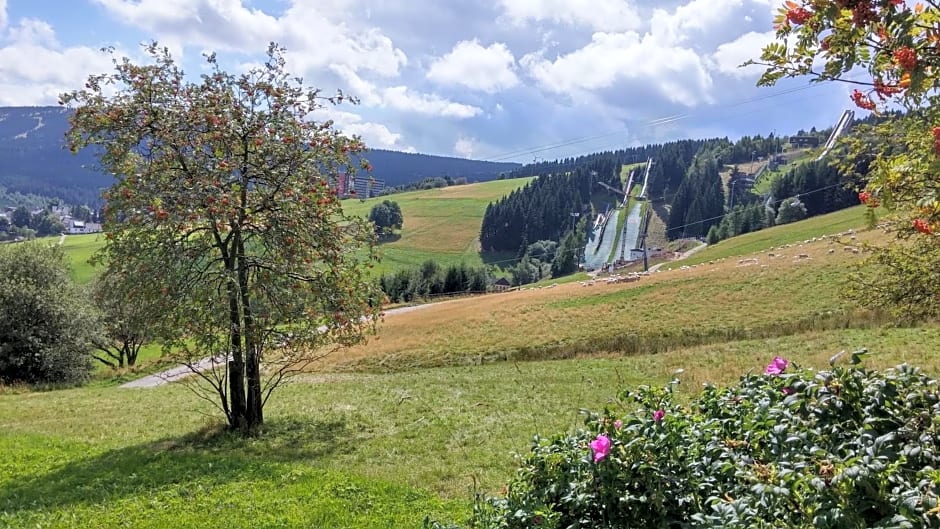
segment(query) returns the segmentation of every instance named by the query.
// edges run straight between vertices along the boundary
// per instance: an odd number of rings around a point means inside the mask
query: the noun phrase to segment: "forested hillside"
[[[387,186],[397,186],[417,182],[430,177],[466,178],[470,182],[478,182],[495,180],[505,173],[510,172],[520,167],[519,163],[494,162],[411,153],[374,149],[367,152],[365,156],[374,168],[373,177],[385,181]]]
[[[577,166],[571,171],[544,174],[524,187],[488,206],[483,219],[480,238],[483,251],[518,251],[535,242],[542,240],[559,241],[564,233],[574,227],[576,218],[571,214],[590,215],[590,197],[597,183],[602,182],[612,186],[620,187],[620,160],[615,156],[593,156],[583,165]]]
[[[809,217],[857,204],[858,200],[847,177],[827,160],[802,164],[777,177],[770,186],[770,201],[752,193],[748,185],[732,186],[734,200],[728,194],[728,175],[748,176],[753,184],[754,175],[738,171],[739,164],[753,171],[783,151],[790,138],[758,135],[743,137],[734,142],[726,138],[688,140],[617,150],[530,164],[511,172],[509,176],[538,176],[533,182],[489,206],[480,231],[483,250],[515,251],[521,254],[529,244],[543,240],[561,241],[564,235],[576,226],[572,214],[592,219],[597,213],[591,200],[607,192],[598,183],[618,188],[622,186],[622,166],[640,167],[648,158],[653,160],[648,183],[648,198],[663,206],[666,235],[671,239],[710,236],[716,240],[773,225],[779,204],[785,199],[799,196]],[[825,141],[830,132],[814,130],[807,134]]]
[[[64,148],[64,136],[68,128],[69,110],[59,107],[2,107],[0,111],[0,187],[8,192],[56,197],[69,203],[94,205],[101,202],[100,192],[112,183],[112,177],[99,171],[94,153],[88,150],[73,154]],[[516,163],[482,161],[390,151],[377,149],[366,152],[365,156],[374,168],[373,177],[384,181],[389,187],[419,181],[429,177],[466,178],[469,182],[496,180],[501,174],[519,168]]]
[[[8,192],[57,197],[70,203],[93,204],[100,202],[100,189],[111,184],[111,177],[97,170],[94,153],[86,150],[74,155],[64,148],[64,135],[68,127],[68,111],[58,107],[0,107],[0,187],[4,187]]]

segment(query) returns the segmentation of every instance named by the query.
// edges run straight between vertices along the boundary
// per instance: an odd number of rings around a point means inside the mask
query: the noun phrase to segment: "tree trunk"
[[[255,431],[263,425],[262,395],[260,365],[261,352],[254,327],[254,323],[249,288],[248,266],[244,259],[244,243],[239,233],[235,235],[235,243],[238,272],[239,288],[241,295],[241,306],[243,319],[244,343],[245,347],[247,392],[246,411],[247,429],[251,432]]]
[[[245,370],[242,346],[241,318],[240,313],[236,279],[230,276],[227,287],[227,292],[229,300],[230,348],[229,354],[232,358],[229,362],[229,389],[230,411],[229,422],[231,428],[246,431],[248,427],[246,413],[245,386]],[[230,273],[234,273],[233,267],[228,266]]]

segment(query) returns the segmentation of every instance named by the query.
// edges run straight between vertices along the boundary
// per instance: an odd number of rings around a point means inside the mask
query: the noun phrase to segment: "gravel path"
[[[703,242],[702,244],[683,253],[678,259],[658,264],[650,267],[650,272],[655,272],[661,267],[667,264],[673,264],[689,257],[709,246]]]
[[[151,388],[161,386],[168,383],[174,382],[194,374],[194,369],[198,371],[202,371],[210,369],[214,366],[219,364],[224,360],[220,357],[205,358],[201,360],[192,367],[185,365],[178,366],[171,369],[122,384],[120,387],[129,389],[142,388]],[[401,314],[421,310],[441,304],[446,303],[450,303],[456,300],[442,302],[402,307],[386,310],[385,315]]]

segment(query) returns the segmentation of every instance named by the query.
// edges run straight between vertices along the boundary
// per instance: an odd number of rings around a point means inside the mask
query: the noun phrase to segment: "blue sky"
[[[103,46],[114,46],[123,56],[141,57],[139,43],[155,39],[171,48],[188,71],[199,72],[202,51],[217,51],[224,66],[234,69],[257,60],[272,39],[287,47],[289,67],[309,84],[331,91],[339,88],[360,98],[361,105],[324,109],[323,119],[333,119],[342,130],[362,136],[371,147],[497,160],[530,161],[682,138],[779,133],[833,125],[843,109],[851,107],[847,85],[810,86],[805,80],[791,80],[772,88],[756,88],[759,68],[741,69],[737,65],[760,54],[760,47],[771,40],[772,15],[782,0],[83,0],[0,0],[0,105],[54,105],[59,93],[80,86],[88,74],[108,71],[111,60],[97,51]]]

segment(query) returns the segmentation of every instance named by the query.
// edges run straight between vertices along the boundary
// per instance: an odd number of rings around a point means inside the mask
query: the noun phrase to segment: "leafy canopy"
[[[213,54],[206,57],[208,73],[190,82],[168,52],[154,43],[146,47],[150,63],[138,65],[126,58],[114,61],[114,72],[90,77],[84,89],[62,95],[62,103],[76,107],[68,140],[73,151],[92,145],[99,147],[101,164],[117,181],[106,193],[105,224],[107,243],[100,257],[132,303],[138,301],[154,309],[153,336],[164,342],[166,350],[194,368],[209,385],[205,396],[217,402],[232,427],[251,432],[263,423],[262,407],[282,379],[325,354],[322,345],[358,343],[376,314],[374,289],[364,270],[373,258],[371,229],[367,222],[345,216],[333,187],[340,175],[353,171],[353,157],[365,149],[360,139],[344,136],[327,121],[317,121],[323,105],[343,102],[344,96],[325,97],[286,72],[283,49],[272,43],[265,63],[237,76],[222,70]],[[208,370],[195,364],[204,357],[215,358]]]
[[[20,382],[38,384],[78,383],[87,380],[91,369],[89,350],[95,329],[92,308],[84,296],[69,279],[67,261],[60,247],[36,243],[0,244],[0,383]]]
[[[765,47],[758,63],[767,67],[759,83],[770,86],[783,77],[808,76],[815,82],[838,81],[853,84],[851,99],[858,108],[884,115],[877,125],[861,127],[846,142],[841,164],[848,172],[863,172],[869,181],[858,197],[870,207],[884,206],[890,210],[900,238],[921,237],[928,242],[914,244],[934,264],[923,267],[907,258],[910,252],[882,248],[875,260],[884,270],[905,269],[904,277],[933,271],[940,262],[940,248],[936,236],[940,223],[940,101],[940,3],[930,0],[910,5],[902,0],[788,0],[781,8],[775,20],[777,41]],[[911,283],[903,280],[891,283],[889,275],[882,274],[879,285],[862,285],[855,296],[869,304],[904,310],[897,302],[901,290],[910,290]],[[938,315],[940,307],[935,291],[919,291],[918,296],[925,304],[920,313]],[[933,283],[920,281],[919,286],[928,287]]]

